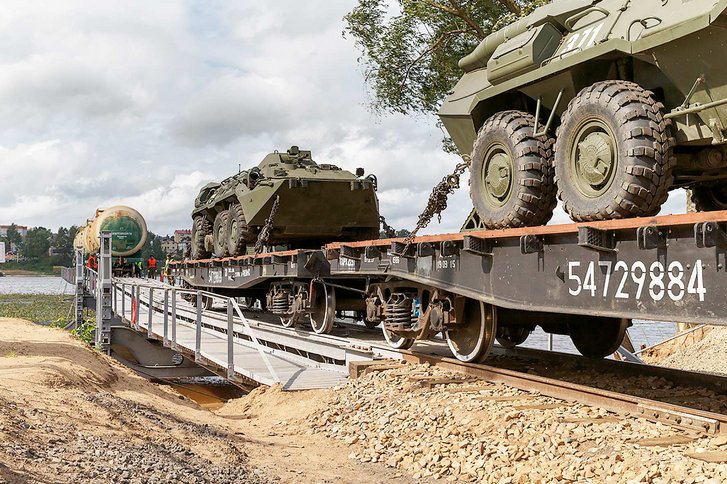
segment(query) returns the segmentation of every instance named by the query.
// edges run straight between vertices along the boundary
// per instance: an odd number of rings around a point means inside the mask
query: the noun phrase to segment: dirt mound
[[[258,387],[243,398],[231,400],[214,413],[223,416],[243,416],[247,418],[257,418],[262,416],[266,419],[273,420],[286,420],[292,417],[299,418],[305,418],[311,414],[319,412],[330,398],[332,390],[314,390],[291,392],[283,391],[281,385],[275,385],[271,387]]]
[[[695,330],[659,345],[642,353],[641,356],[644,361],[651,364],[658,364],[666,359],[688,347],[692,346],[705,338],[714,327],[709,326],[705,326]]]
[[[668,347],[663,348],[659,347],[656,352],[650,352],[645,359],[648,363],[685,370],[727,375],[727,361],[724,356],[727,352],[727,327],[712,326],[704,328],[668,343]]]
[[[131,483],[182,482],[254,483],[273,479],[283,482],[329,482],[358,483],[365,475],[372,482],[401,482],[390,470],[375,466],[358,464],[349,460],[347,446],[312,433],[304,419],[319,412],[329,400],[329,391],[285,392],[279,387],[257,389],[247,397],[231,401],[214,414],[166,387],[150,383],[108,357],[97,352],[62,330],[38,326],[25,321],[0,318],[0,482],[127,482]]]
[[[222,421],[216,423],[212,415],[168,389],[148,382],[61,330],[41,327],[22,320],[0,319],[0,432],[0,481],[19,482],[155,482],[177,480],[185,482],[258,482],[265,479],[249,470],[243,446],[246,440]]]

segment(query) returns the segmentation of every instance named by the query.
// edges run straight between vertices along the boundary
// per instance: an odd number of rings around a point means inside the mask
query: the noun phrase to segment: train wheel
[[[455,328],[445,331],[445,337],[452,353],[459,360],[465,362],[474,362],[485,358],[489,353],[493,344],[496,332],[496,307],[476,300],[467,298],[463,306],[462,314],[457,314],[457,319],[462,321]]]
[[[316,334],[326,334],[331,331],[335,319],[336,305],[335,288],[327,286],[319,282],[312,283],[312,296],[311,294],[312,310],[310,317],[311,326]]]
[[[385,324],[382,324],[382,331],[385,338],[389,346],[395,349],[409,349],[413,345],[415,341],[414,339],[406,338],[397,335],[387,330]]]
[[[203,309],[207,310],[212,309],[214,301],[213,297],[203,296],[202,300],[203,302]]]
[[[531,332],[529,328],[518,326],[505,326],[497,328],[497,333],[496,340],[501,346],[507,349],[512,349],[526,341]]]
[[[229,255],[227,244],[227,226],[229,213],[227,209],[219,213],[218,213],[215,219],[213,227],[213,247],[215,256],[220,257],[225,257]]]
[[[238,256],[246,254],[246,244],[248,232],[248,227],[240,204],[234,204],[228,209],[228,214],[226,230],[227,242],[227,247],[228,253],[232,256]]]
[[[703,185],[697,186],[691,189],[691,199],[695,206],[695,208],[698,212],[722,210],[727,210],[727,184],[708,185]]]
[[[295,315],[289,316],[285,315],[287,316],[280,316],[280,318],[282,326],[286,327],[287,328],[294,328],[297,321],[297,317]]]
[[[209,257],[210,253],[206,250],[205,243],[205,237],[212,232],[212,226],[209,220],[202,215],[194,216],[192,228],[191,243],[192,259],[204,259]]]
[[[672,169],[676,161],[671,149],[673,141],[670,137],[667,120],[663,118],[662,105],[654,99],[652,93],[632,82],[611,80],[596,83],[584,89],[571,101],[563,114],[555,145],[555,177],[558,189],[558,197],[562,200],[564,209],[574,221],[590,221],[645,216],[655,213],[667,198],[669,189],[673,183]]]
[[[546,136],[534,138],[535,119],[532,115],[517,111],[503,111],[487,119],[478,133],[472,156],[470,196],[484,226],[491,229],[543,225],[551,218],[556,202],[552,157],[553,139]]]
[[[613,353],[618,349],[622,342],[627,329],[630,323],[629,319],[605,318],[597,318],[596,321],[588,322],[572,323],[568,325],[569,333],[572,341],[574,345],[583,356],[590,358],[603,358]]]
[[[202,295],[202,309],[207,310],[211,309],[214,301],[213,298],[206,296]],[[188,300],[191,304],[192,306],[197,307],[198,303],[197,305],[198,300],[196,295],[191,295],[191,296]]]

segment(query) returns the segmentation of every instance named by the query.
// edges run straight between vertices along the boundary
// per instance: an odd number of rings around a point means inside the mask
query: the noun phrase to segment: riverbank
[[[396,479],[395,472],[382,466],[356,463],[348,459],[348,446],[317,435],[301,435],[292,439],[281,423],[293,416],[308,417],[311,411],[318,412],[326,392],[264,392],[266,402],[261,408],[259,399],[237,399],[213,414],[166,386],[151,383],[62,330],[39,326],[26,321],[2,318],[0,325],[0,482],[188,482],[192,483],[323,482],[414,482],[409,479]]]
[[[22,269],[10,269],[0,268],[0,272],[5,276],[50,276],[57,275],[56,273],[52,272],[34,271]]]
[[[6,276],[13,275],[17,276],[19,275],[24,276],[28,275],[39,276],[58,276],[60,273],[61,266],[55,265],[49,261],[36,261],[19,263],[12,261],[0,265],[0,272],[4,273]]]

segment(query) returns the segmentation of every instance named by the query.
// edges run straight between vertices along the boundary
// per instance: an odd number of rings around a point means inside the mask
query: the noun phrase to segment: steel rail
[[[402,358],[409,363],[424,364],[477,377],[490,382],[500,382],[527,392],[535,392],[557,399],[582,403],[623,415],[641,417],[651,421],[664,423],[676,427],[708,434],[727,433],[727,415],[719,414],[615,392],[516,371],[504,369],[482,364],[465,363],[455,359],[418,353],[407,350],[401,350]]]

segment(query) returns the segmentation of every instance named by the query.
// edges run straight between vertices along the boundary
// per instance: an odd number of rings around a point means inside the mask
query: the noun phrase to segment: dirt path
[[[369,483],[391,481],[395,473],[384,468],[349,461],[347,447],[319,435],[310,435],[286,427],[285,420],[293,416],[307,417],[306,411],[314,411],[324,395],[283,393],[273,389],[266,392],[264,405],[255,397],[233,401],[216,414],[203,409],[166,387],[147,382],[113,360],[91,349],[62,330],[42,327],[20,320],[0,318],[0,482],[156,482],[360,482],[363,475]]]

